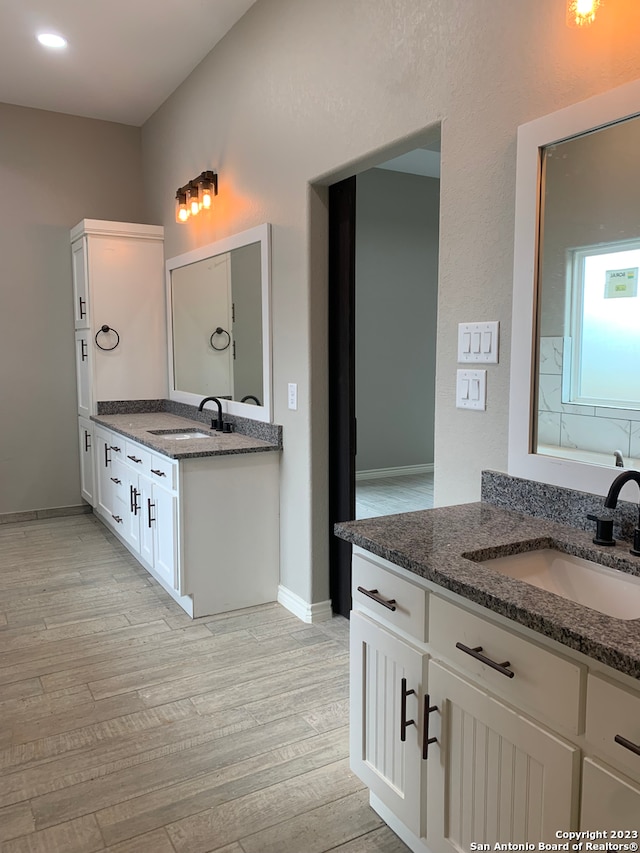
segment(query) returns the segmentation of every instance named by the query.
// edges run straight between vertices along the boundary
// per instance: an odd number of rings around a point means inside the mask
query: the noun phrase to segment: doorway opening
[[[329,187],[329,233],[330,447],[330,522],[404,512],[433,507],[435,376],[438,255],[440,134],[424,146]],[[330,560],[330,586],[334,611],[348,616],[351,605],[351,546],[331,535]]]

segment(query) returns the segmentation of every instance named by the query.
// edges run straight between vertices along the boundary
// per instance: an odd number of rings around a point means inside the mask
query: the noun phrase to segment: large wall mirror
[[[613,477],[615,466],[640,468],[640,293],[638,289],[640,253],[640,83],[635,82],[530,123],[519,128],[515,248],[512,365],[510,408],[509,473],[604,494]]]
[[[170,393],[171,399],[197,406],[204,396],[217,396],[223,403],[224,411],[264,421],[272,420],[271,385],[270,291],[270,226],[265,224],[166,261]]]

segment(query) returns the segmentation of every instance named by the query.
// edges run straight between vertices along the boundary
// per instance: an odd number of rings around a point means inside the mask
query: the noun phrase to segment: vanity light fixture
[[[598,9],[601,4],[601,0],[567,0],[567,25],[571,27],[579,27],[593,23]]]
[[[201,209],[209,210],[212,206],[213,196],[218,195],[218,181],[217,174],[212,171],[203,171],[200,175],[190,181],[176,191],[176,222],[184,223],[192,216],[197,215]]]

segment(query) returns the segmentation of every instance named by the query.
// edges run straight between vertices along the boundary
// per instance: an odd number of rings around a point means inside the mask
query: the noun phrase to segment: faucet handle
[[[596,535],[592,540],[594,544],[605,546],[613,546],[617,543],[613,537],[613,519],[604,517],[597,516],[593,514],[588,514],[587,519],[596,522]]]

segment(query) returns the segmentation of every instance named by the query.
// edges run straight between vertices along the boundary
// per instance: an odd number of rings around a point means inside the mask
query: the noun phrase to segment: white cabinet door
[[[76,368],[77,390],[78,414],[86,419],[92,414],[91,385],[91,367],[90,334],[88,329],[76,331],[75,335],[76,357]]]
[[[95,506],[95,494],[94,483],[95,479],[94,470],[94,431],[92,422],[80,417],[79,422],[79,444],[80,460],[81,494],[82,498],[92,506]]]
[[[149,566],[153,567],[155,558],[155,517],[152,490],[152,482],[146,477],[139,475],[138,480],[140,495],[141,514],[140,519],[140,554]]]
[[[74,311],[75,329],[86,329],[90,328],[87,258],[87,251],[86,238],[82,238],[72,243],[72,266],[74,301]]]
[[[118,501],[117,515],[123,520],[119,531],[136,553],[140,552],[140,527],[141,505],[138,484],[138,476],[122,457],[122,450],[119,457],[112,460],[113,478]]]
[[[176,574],[177,554],[177,496],[153,483],[152,488],[152,511],[155,518],[154,527],[154,569],[174,589],[178,587]]]
[[[640,788],[587,757],[584,761],[580,830],[601,830],[640,831]],[[614,843],[628,843],[632,841],[638,842],[638,838],[612,838],[610,834],[608,839]]]
[[[351,767],[356,774],[387,807],[416,835],[421,836],[421,792],[424,764],[421,753],[424,691],[426,687],[426,668],[427,656],[359,613],[352,610],[350,627],[351,647],[351,741],[350,745]],[[403,698],[403,688],[412,692]],[[404,726],[411,719],[413,724]]]
[[[429,667],[429,682],[432,702],[440,709],[433,717],[441,717],[441,734],[432,730],[438,737],[437,748],[430,748],[428,763],[427,845],[435,853],[469,852],[471,842],[490,844],[492,849],[496,842],[557,842],[556,831],[576,829],[579,768],[579,750],[508,707],[438,663],[431,660]]]
[[[111,479],[113,475],[112,468],[112,452],[111,447],[112,433],[97,426],[94,433],[95,439],[95,451],[96,495],[96,506],[100,513],[111,520],[114,485]]]

